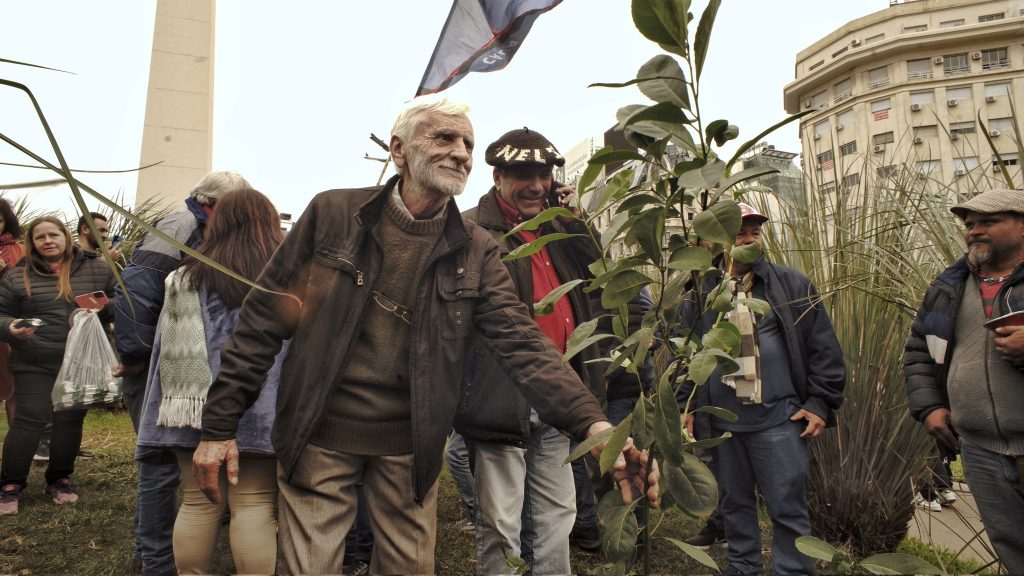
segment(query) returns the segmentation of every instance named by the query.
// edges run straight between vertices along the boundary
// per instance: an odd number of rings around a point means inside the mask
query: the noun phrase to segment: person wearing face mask
[[[33,457],[47,423],[53,421],[50,456],[45,475],[46,482],[45,493],[57,504],[71,504],[79,499],[71,480],[80,446],[86,409],[53,411],[51,393],[62,362],[70,326],[70,315],[76,308],[74,296],[99,291],[113,295],[114,279],[112,272],[102,260],[84,252],[73,243],[65,225],[56,217],[44,216],[33,221],[28,228],[27,255],[0,280],[0,338],[11,344],[11,365],[15,378],[15,397],[17,401],[17,416],[4,441],[2,464],[0,471],[0,515],[17,514]],[[113,318],[108,306],[99,313],[105,324]],[[27,319],[39,320],[41,324],[27,323]]]
[[[538,410],[514,387],[487,345],[475,338],[463,371],[463,397],[454,427],[467,439],[477,492],[476,527],[479,574],[511,573],[505,555],[522,557],[530,566],[533,574],[570,574],[569,541],[576,514],[573,469],[562,464],[569,452],[570,438],[538,419]],[[553,168],[565,162],[553,144],[537,131],[526,128],[509,131],[486,148],[485,161],[493,167],[494,186],[464,217],[486,229],[498,244],[502,256],[542,236],[555,233],[574,233],[583,235],[550,243],[532,256],[505,262],[520,300],[528,306],[548,345],[562,354],[576,325],[595,316],[582,284],[556,301],[550,313],[540,314],[532,306],[566,281],[592,278],[588,266],[600,257],[583,221],[563,215],[535,230],[505,236],[513,227],[532,218],[550,206],[563,205],[579,216],[580,212],[573,201],[575,190],[553,180]],[[571,359],[571,366],[590,391],[604,404],[603,366],[589,362],[600,355],[596,345]]]

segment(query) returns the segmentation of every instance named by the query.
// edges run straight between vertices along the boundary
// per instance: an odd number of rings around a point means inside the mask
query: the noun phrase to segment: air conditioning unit
[[[949,136],[950,140],[958,140],[960,137],[960,133],[958,132],[951,132]]]
[[[855,38],[851,40],[850,45],[854,47],[861,45],[861,40],[857,38]]]
[[[971,59],[974,60],[979,60],[983,57],[980,51],[976,51],[971,54]]]
[[[944,60],[942,56],[938,56],[933,59],[933,63],[936,64],[941,64],[945,61]]]
[[[884,151],[885,149],[885,144],[875,144],[872,149],[874,153],[879,153]]]
[[[913,144],[922,144],[924,141],[922,137],[915,137],[913,140]]]
[[[955,171],[955,175],[959,177],[966,175],[967,171],[963,169],[958,169]]]
[[[985,101],[988,103],[993,103],[996,101],[996,97],[991,95],[987,96],[986,95]]]
[[[803,102],[803,107],[806,108],[810,108],[812,104],[811,100],[808,99]]]
[[[922,110],[922,105],[918,103],[913,103],[915,104],[911,104],[910,109],[913,112],[917,112]]]
[[[842,131],[844,128],[844,124],[837,124],[836,127],[836,131]]]
[[[820,140],[821,136],[819,133],[814,133],[813,138],[815,140]]]
[[[947,106],[950,107],[954,107],[958,105],[958,99],[950,99],[948,100],[947,101]]]
[[[995,138],[995,137],[999,137],[1002,133],[998,130],[992,130],[989,132],[989,136]]]

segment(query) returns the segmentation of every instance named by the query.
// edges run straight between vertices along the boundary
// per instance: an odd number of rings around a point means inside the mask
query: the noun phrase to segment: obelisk
[[[212,168],[212,123],[214,78],[215,0],[158,0],[156,12],[140,165],[162,162],[157,166],[140,171],[136,195],[136,207],[151,202],[163,207],[177,208],[197,181]]]

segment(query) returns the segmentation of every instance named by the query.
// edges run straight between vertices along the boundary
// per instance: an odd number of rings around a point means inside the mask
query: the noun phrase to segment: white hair
[[[212,171],[204,176],[194,187],[189,195],[202,205],[209,205],[212,201],[220,198],[228,193],[251,187],[247,180],[239,174],[231,171]]]
[[[409,142],[419,122],[430,113],[437,113],[448,116],[466,116],[470,110],[466,104],[454,103],[445,98],[435,99],[421,98],[416,100],[399,114],[391,131],[392,135],[397,137],[403,142]]]

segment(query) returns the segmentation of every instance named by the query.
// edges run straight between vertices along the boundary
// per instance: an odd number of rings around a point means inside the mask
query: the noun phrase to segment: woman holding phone
[[[173,529],[173,554],[178,574],[208,574],[226,503],[231,515],[229,541],[237,573],[269,574],[275,572],[276,552],[277,461],[269,438],[274,419],[281,364],[289,346],[286,341],[256,401],[239,421],[237,440],[241,473],[237,485],[228,485],[223,469],[219,485],[228,498],[215,505],[200,491],[192,474],[192,456],[200,439],[201,415],[209,387],[220,365],[220,350],[238,322],[240,307],[250,287],[194,259],[186,258],[180,267],[166,278],[163,306],[157,328],[138,437],[139,451],[154,447],[174,449],[180,465],[184,497]],[[199,253],[254,281],[283,239],[279,216],[269,198],[248,187],[222,196],[206,227]]]
[[[15,381],[14,394],[17,404],[17,415],[4,441],[0,480],[0,515],[18,513],[22,490],[26,487],[31,463],[46,424],[53,421],[49,462],[45,474],[45,492],[57,504],[74,503],[79,497],[70,481],[81,442],[85,409],[53,411],[51,393],[62,362],[76,295],[104,292],[108,295],[113,293],[114,279],[112,272],[101,259],[86,253],[76,246],[63,222],[51,215],[34,219],[27,231],[26,256],[0,280],[0,339],[11,344],[10,362]],[[100,311],[105,324],[113,318],[109,306]]]

